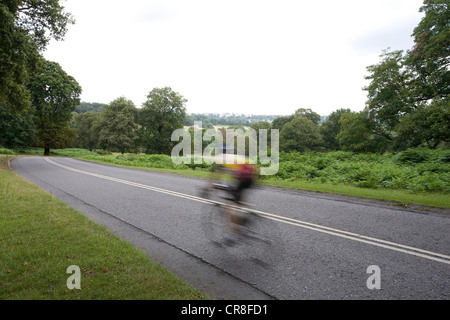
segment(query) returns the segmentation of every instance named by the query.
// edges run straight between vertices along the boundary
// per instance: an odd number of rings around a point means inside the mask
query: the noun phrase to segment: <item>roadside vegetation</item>
[[[205,295],[194,289],[148,258],[145,253],[137,249],[46,192],[25,181],[9,170],[7,162],[10,156],[0,155],[0,300],[113,300],[134,300],[138,299],[153,300],[188,300],[209,299]],[[79,266],[81,270],[81,289],[68,290],[67,281],[71,274],[66,273],[68,267],[74,265]]]

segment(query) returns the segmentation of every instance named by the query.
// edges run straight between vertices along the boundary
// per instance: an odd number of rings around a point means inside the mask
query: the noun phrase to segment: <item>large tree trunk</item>
[[[44,154],[45,156],[49,156],[50,154],[50,148],[49,147],[45,147],[44,150]]]

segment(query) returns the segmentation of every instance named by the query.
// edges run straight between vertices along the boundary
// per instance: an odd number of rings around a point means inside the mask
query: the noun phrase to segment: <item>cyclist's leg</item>
[[[247,190],[251,187],[253,183],[251,179],[247,179],[245,180],[240,180],[234,192],[234,199],[235,203],[239,206],[245,207],[246,206],[244,201]],[[244,213],[240,212],[238,212],[234,215],[233,219],[233,223],[238,227],[242,226],[248,221],[248,217]]]
[[[244,180],[240,180],[234,193],[234,199],[237,204],[242,204],[242,203],[244,199],[244,191],[252,187],[253,182],[251,179],[248,179]]]

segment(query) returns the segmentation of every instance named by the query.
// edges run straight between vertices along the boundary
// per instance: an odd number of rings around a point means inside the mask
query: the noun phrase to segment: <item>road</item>
[[[252,191],[250,199],[267,218],[277,235],[277,242],[281,249],[278,263],[270,268],[259,265],[252,260],[225,254],[224,249],[216,247],[205,237],[202,227],[203,212],[206,205],[199,196],[199,189],[206,183],[204,179],[97,164],[68,158],[25,157],[12,160],[11,166],[20,176],[46,190],[145,252],[154,260],[184,280],[217,299],[278,299],[282,300],[327,299],[381,299],[433,299],[446,300],[450,298],[450,215],[431,211],[410,210],[375,201],[361,200],[340,196],[259,186]]]

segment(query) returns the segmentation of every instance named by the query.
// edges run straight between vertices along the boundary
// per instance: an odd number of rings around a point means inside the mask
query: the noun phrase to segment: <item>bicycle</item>
[[[252,209],[253,205],[246,203],[236,203],[233,194],[236,189],[228,184],[214,183],[208,189],[206,194],[203,189],[202,197],[208,200],[205,206],[203,225],[206,237],[217,247],[223,249],[232,256],[244,259],[249,259],[261,266],[266,267],[274,267],[280,260],[280,256],[283,251],[278,241],[279,237],[278,231],[275,222],[263,216],[256,211]]]

